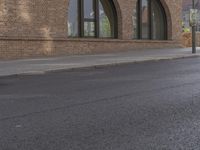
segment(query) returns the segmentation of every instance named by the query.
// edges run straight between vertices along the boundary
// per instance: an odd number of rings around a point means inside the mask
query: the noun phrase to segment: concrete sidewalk
[[[155,49],[141,50],[137,50],[125,52],[116,53],[108,54],[84,55],[74,56],[68,56],[58,57],[44,58],[26,59],[16,60],[0,61],[0,76],[6,76],[22,74],[42,74],[48,71],[54,71],[58,70],[80,68],[85,67],[89,67],[107,65],[111,65],[123,63],[140,62],[144,61],[157,60],[161,60],[172,59],[189,57],[200,56],[200,50],[198,47],[197,54],[191,54],[191,48],[179,48],[177,49]]]

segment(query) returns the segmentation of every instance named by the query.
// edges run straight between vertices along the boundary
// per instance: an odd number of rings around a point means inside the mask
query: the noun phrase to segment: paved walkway
[[[138,50],[126,52],[125,52],[106,54],[88,55],[70,56],[56,57],[46,58],[26,59],[16,60],[0,61],[0,76],[5,76],[23,74],[42,74],[48,71],[54,71],[58,70],[80,68],[85,67],[89,67],[107,65],[124,63],[139,62],[153,60],[159,60],[172,59],[190,57],[196,56],[200,56],[200,48],[198,48],[197,53],[198,54],[191,54],[191,48],[180,48],[178,49],[158,49]]]

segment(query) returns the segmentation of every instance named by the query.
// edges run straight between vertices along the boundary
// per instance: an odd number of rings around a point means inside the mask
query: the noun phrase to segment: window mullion
[[[78,0],[79,2],[79,21],[80,19],[79,24],[79,31],[80,37],[84,37],[84,8],[83,1],[85,0]]]
[[[94,0],[95,5],[94,3],[95,7],[95,33],[96,37],[99,37],[99,0]]]
[[[138,7],[139,15],[138,14],[139,17],[139,39],[142,39],[142,0],[139,0],[139,9]]]
[[[152,39],[152,32],[153,34],[152,27],[152,0],[149,0],[149,5],[148,3],[149,7],[149,11],[148,14],[149,12],[148,18],[149,16],[149,39]]]

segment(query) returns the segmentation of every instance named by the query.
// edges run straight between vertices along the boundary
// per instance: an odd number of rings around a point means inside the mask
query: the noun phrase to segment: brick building
[[[181,36],[181,18],[182,0],[0,0],[0,58],[15,58],[51,55],[66,55],[83,54],[98,53],[116,51],[129,50],[143,48],[176,47],[180,46]]]

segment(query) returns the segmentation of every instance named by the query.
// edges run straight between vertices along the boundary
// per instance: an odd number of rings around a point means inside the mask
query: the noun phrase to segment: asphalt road
[[[151,62],[147,62],[135,64],[127,64],[109,67],[101,67],[94,69],[83,69],[50,73],[42,75],[4,77],[0,79],[0,150],[200,150],[200,58],[185,59]]]

